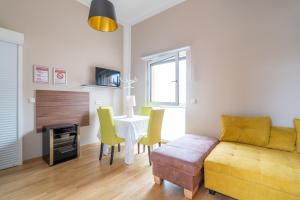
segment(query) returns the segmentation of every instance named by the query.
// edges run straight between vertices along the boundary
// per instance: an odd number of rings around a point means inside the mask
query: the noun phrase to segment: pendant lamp
[[[90,8],[89,16],[88,21],[89,24],[93,29],[104,32],[112,32],[116,30],[117,30],[118,26],[114,5],[108,0],[92,0]]]

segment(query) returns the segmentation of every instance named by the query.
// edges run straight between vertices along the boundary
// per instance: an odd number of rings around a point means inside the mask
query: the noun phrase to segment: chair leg
[[[152,165],[151,162],[150,156],[151,150],[149,145],[148,148],[148,155],[150,167]]]
[[[157,143],[159,144],[159,147],[161,147],[161,142]]]
[[[138,143],[138,154],[140,154],[140,143]]]
[[[145,153],[145,145],[143,145],[143,153]]]
[[[122,145],[118,144],[118,152],[122,151],[121,150],[121,146]]]
[[[114,146],[111,146],[111,154],[110,165],[114,164],[113,163],[114,151]]]
[[[102,158],[103,152],[103,148],[104,144],[102,142],[100,146],[100,151],[99,160],[103,159]]]

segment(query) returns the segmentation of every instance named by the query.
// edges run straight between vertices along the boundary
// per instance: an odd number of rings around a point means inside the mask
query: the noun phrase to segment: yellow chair
[[[150,116],[152,108],[153,107],[147,106],[143,106],[140,111],[139,115],[146,116]]]
[[[113,162],[114,150],[114,145],[118,144],[118,150],[120,153],[120,143],[123,143],[124,141],[125,140],[116,136],[116,132],[114,122],[112,118],[113,114],[112,108],[110,107],[102,107],[97,110],[100,123],[101,131],[101,143],[99,160],[103,159],[102,158],[103,152],[103,148],[104,144],[112,146],[111,147],[111,155],[110,164],[111,166]]]
[[[139,144],[147,145],[148,147],[148,151],[149,163],[151,167],[150,152],[150,147],[155,144],[159,144],[160,147],[161,145],[161,131],[164,113],[164,110],[162,109],[154,109],[156,110],[152,110],[150,116],[147,136],[143,137],[139,142]]]
[[[151,110],[154,109],[150,106],[143,106],[140,111],[139,115],[144,116],[149,116],[150,118]],[[138,154],[140,154],[140,145],[138,142]],[[143,145],[143,152],[145,152],[145,145]]]

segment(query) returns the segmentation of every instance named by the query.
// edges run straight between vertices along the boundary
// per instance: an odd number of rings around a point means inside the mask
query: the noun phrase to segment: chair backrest
[[[101,133],[101,142],[106,144],[110,144],[112,141],[115,135],[115,127],[114,122],[112,118],[113,114],[113,111],[111,107],[101,107],[97,110],[100,123]]]
[[[151,106],[143,106],[140,111],[139,115],[146,116],[150,116],[152,108]]]
[[[162,109],[152,109],[150,116],[148,128],[148,135],[147,133],[150,142],[154,144],[160,142],[161,142],[161,131],[164,114],[164,110]]]

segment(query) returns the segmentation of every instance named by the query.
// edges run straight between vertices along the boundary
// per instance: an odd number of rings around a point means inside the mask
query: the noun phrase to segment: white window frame
[[[177,49],[157,54],[149,56],[142,58],[142,60],[147,61],[147,82],[146,80],[147,90],[146,98],[147,104],[149,104],[155,106],[172,106],[172,107],[176,106],[180,106],[179,97],[179,53],[183,51],[189,52],[190,48],[191,47],[185,47],[183,48]],[[175,96],[176,100],[173,104],[173,102],[155,102],[151,101],[151,65],[156,64],[154,63],[164,62],[162,61],[171,57],[175,57],[176,67],[176,92]],[[188,56],[186,58],[188,61]]]
[[[147,97],[148,103],[152,105],[159,105],[174,106],[178,106],[179,104],[179,85],[178,80],[179,75],[178,70],[179,72],[178,57],[178,53],[174,53],[161,57],[160,57],[152,61],[149,61],[147,71],[148,77],[147,81],[148,79],[147,85],[148,87],[147,94],[148,92]],[[151,67],[154,63],[155,64],[163,63],[166,59],[174,57],[175,58],[176,70],[176,80],[174,80],[175,84],[175,102],[156,102],[151,100],[152,95],[151,94],[151,85],[152,85],[151,80],[152,72]]]

